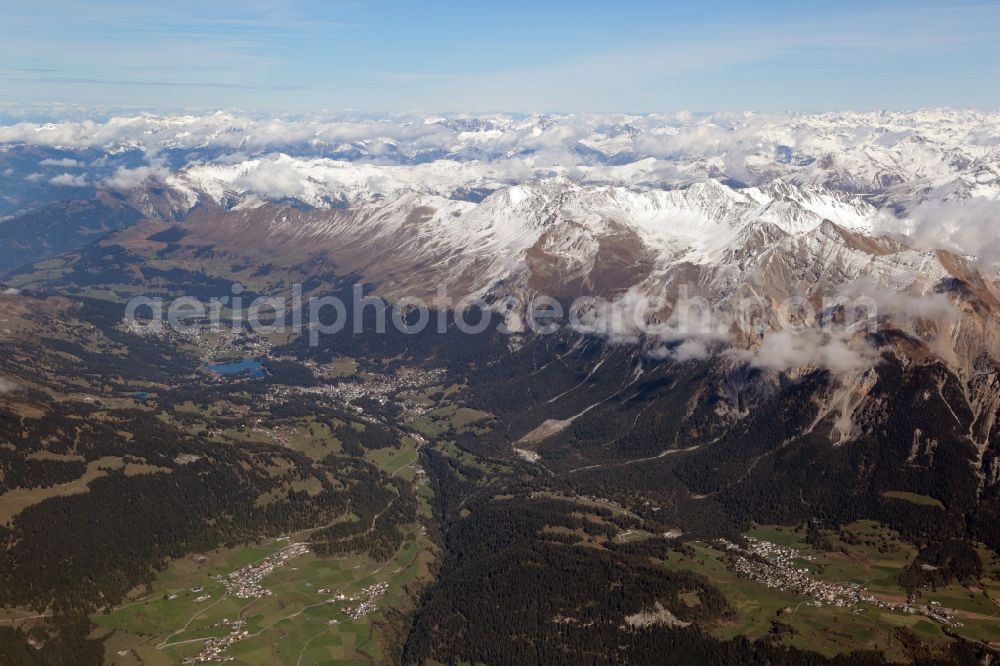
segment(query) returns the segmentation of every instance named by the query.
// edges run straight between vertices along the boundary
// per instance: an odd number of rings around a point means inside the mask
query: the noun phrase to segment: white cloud
[[[940,329],[946,328],[961,318],[961,312],[953,300],[943,293],[915,293],[899,292],[888,289],[867,278],[857,280],[840,288],[836,301],[843,304],[854,304],[862,311],[856,312],[857,324],[861,326],[867,324],[869,316],[882,320],[891,319],[896,327],[912,330],[916,323],[933,323]],[[864,312],[867,308],[871,308],[871,312]]]
[[[651,358],[660,360],[669,358],[678,362],[683,362],[691,360],[701,360],[707,358],[711,355],[711,349],[707,340],[698,338],[691,338],[685,340],[675,347],[671,348],[665,345],[650,350],[647,355]]]
[[[649,332],[648,321],[657,308],[647,295],[634,286],[616,300],[598,299],[594,301],[582,300],[570,309],[571,327],[578,332],[603,338],[612,344],[638,344]]]
[[[578,301],[584,308],[570,307],[570,326],[578,332],[600,337],[611,344],[633,345],[641,343],[649,347],[645,353],[648,357],[660,360],[668,358],[680,362],[707,358],[726,344],[725,329],[711,311],[710,305],[696,298],[687,298],[683,292],[676,302],[670,303],[665,297],[653,297],[635,286],[613,301],[598,299],[594,302],[585,298]],[[664,320],[663,313],[670,311],[670,315]]]
[[[132,168],[120,167],[109,177],[102,181],[103,185],[114,189],[127,190],[138,188],[151,180],[162,180],[170,176],[170,171],[166,167],[158,165],[152,165]]]
[[[817,329],[807,329],[803,331],[782,330],[769,332],[756,350],[729,350],[725,353],[734,358],[748,362],[751,366],[777,372],[806,367],[824,367],[836,372],[848,372],[869,368],[877,362],[876,351],[861,338],[854,338]]]
[[[75,175],[67,173],[63,173],[52,178],[48,181],[53,185],[71,187],[85,187],[89,185],[87,178],[83,175]]]
[[[48,158],[40,161],[39,164],[42,166],[52,166],[68,168],[82,166],[82,163],[77,160],[69,158],[56,159]]]
[[[17,391],[21,389],[20,385],[17,384],[9,380],[0,377],[0,395]]]
[[[300,173],[290,161],[259,161],[234,180],[233,184],[240,188],[266,197],[277,198],[292,198],[301,197],[307,193],[307,180],[304,174]]]
[[[885,231],[902,231],[908,235],[911,241],[919,247],[931,249],[947,249],[962,254],[974,255],[987,265],[1000,261],[1000,199],[971,199],[922,202],[908,211],[905,221],[894,223],[891,219],[887,219]]]

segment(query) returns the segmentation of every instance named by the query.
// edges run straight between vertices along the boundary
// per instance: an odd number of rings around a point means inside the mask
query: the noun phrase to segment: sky
[[[1000,2],[971,4],[904,2],[645,2],[474,2],[191,0],[160,2],[105,0],[0,0],[0,104],[29,106],[59,103],[92,107],[131,107],[151,110],[224,109],[302,113],[328,110],[477,112],[490,111],[558,112],[593,111],[645,112],[743,110],[772,111],[903,110],[941,106],[992,109],[1000,107]]]

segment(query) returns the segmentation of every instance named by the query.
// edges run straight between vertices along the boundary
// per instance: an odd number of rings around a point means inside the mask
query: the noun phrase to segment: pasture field
[[[236,570],[262,561],[294,543],[306,543],[314,529],[231,549],[220,549],[172,561],[147,590],[109,612],[96,614],[92,617],[104,633],[107,663],[122,666],[140,664],[178,664],[199,654],[210,639],[231,635],[235,621],[244,634],[225,648],[219,655],[235,664],[257,665],[283,663],[303,666],[334,663],[367,664],[391,662],[388,637],[400,630],[400,620],[413,609],[413,599],[430,578],[436,549],[419,521],[403,526],[406,536],[400,549],[384,563],[362,555],[321,558],[311,551],[290,559],[276,567],[259,582],[264,594],[245,599],[227,590],[222,580]],[[421,515],[429,515],[431,492],[417,465],[418,441],[404,436],[399,447],[369,451],[368,458],[386,472],[413,482],[420,504]],[[370,594],[373,585],[384,586],[378,594]],[[372,603],[363,613],[357,610],[367,601]]]

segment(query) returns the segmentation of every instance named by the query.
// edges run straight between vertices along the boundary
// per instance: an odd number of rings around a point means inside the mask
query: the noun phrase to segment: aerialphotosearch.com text
[[[323,337],[347,331],[354,334],[385,333],[389,324],[402,334],[416,335],[429,330],[444,334],[453,329],[472,336],[493,328],[501,334],[551,334],[566,326],[578,331],[617,339],[649,337],[665,339],[723,336],[735,325],[745,332],[774,326],[790,332],[836,328],[841,331],[876,331],[878,312],[877,300],[861,295],[815,299],[792,297],[779,301],[751,297],[717,304],[697,294],[690,286],[682,285],[673,301],[656,298],[631,290],[614,298],[583,296],[570,300],[535,294],[525,301],[511,295],[489,299],[470,294],[455,300],[441,284],[430,300],[407,296],[390,301],[366,291],[361,284],[355,284],[348,294],[304,296],[302,285],[295,284],[288,295],[257,295],[249,299],[242,285],[234,282],[228,294],[204,300],[192,297],[136,296],[126,304],[125,319],[132,326],[156,331],[166,325],[179,332],[247,327],[255,333],[307,333],[310,345],[317,345]]]

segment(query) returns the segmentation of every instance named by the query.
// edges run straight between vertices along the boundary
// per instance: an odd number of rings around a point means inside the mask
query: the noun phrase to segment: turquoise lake
[[[236,375],[244,372],[248,372],[251,378],[260,378],[266,376],[262,364],[256,359],[251,359],[222,363],[208,364],[202,366],[203,370],[221,375]]]

